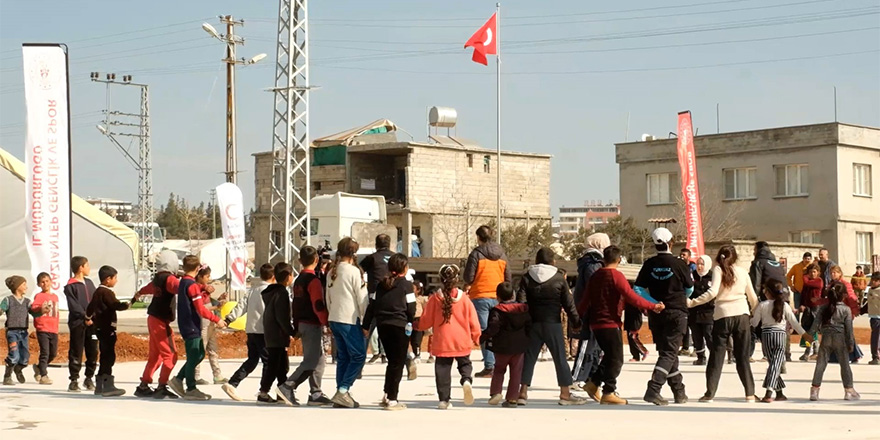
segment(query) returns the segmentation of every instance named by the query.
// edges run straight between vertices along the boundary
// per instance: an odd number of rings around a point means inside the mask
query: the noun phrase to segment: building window
[[[727,169],[723,170],[723,182],[725,190],[725,200],[756,199],[756,168],[737,168],[735,169]]]
[[[675,199],[674,192],[676,186],[674,183],[677,178],[677,173],[663,173],[659,174],[647,174],[647,205],[668,204],[672,203]]]
[[[473,169],[473,165],[474,159],[473,154],[469,153],[467,155],[467,165],[469,170],[471,170]]]
[[[870,232],[856,232],[856,263],[865,266],[870,266],[872,261],[873,249],[873,234]]]
[[[272,250],[272,246],[278,247],[279,249],[283,249],[283,236],[282,231],[273,230],[275,231],[271,231],[270,244],[270,250]]]
[[[794,231],[789,234],[789,241],[793,243],[821,244],[821,236],[819,231]]]
[[[321,191],[322,187],[322,182],[318,181],[317,182],[313,182],[314,190],[317,191]]]
[[[483,159],[483,169],[485,173],[490,173],[491,169],[490,166],[490,162],[491,158],[489,155],[485,155]]]
[[[273,169],[273,183],[276,188],[284,188],[284,180],[285,182],[284,170],[282,167],[276,166]]]
[[[794,165],[781,165],[775,166],[776,178],[776,196],[807,196],[809,193],[808,181],[809,171],[809,166],[805,164],[798,164]]]
[[[871,164],[853,164],[853,194],[857,196],[861,196],[872,197],[872,185]]]

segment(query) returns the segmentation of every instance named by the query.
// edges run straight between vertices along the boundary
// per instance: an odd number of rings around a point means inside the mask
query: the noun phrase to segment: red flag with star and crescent
[[[472,58],[473,61],[484,65],[488,65],[487,55],[497,55],[497,39],[496,14],[493,14],[487,22],[476,32],[469,39],[464,46],[465,48],[472,47],[474,50]]]

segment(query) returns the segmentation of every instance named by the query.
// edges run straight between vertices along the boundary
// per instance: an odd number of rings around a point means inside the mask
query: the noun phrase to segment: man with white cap
[[[653,230],[652,239],[658,254],[645,261],[635,282],[634,291],[640,295],[655,302],[662,302],[665,306],[665,310],[658,314],[649,314],[649,324],[658,354],[658,358],[644,398],[645,401],[659,405],[667,405],[668,401],[662,397],[660,393],[664,383],[668,383],[673,392],[675,403],[687,403],[687,397],[679,368],[678,353],[687,324],[687,299],[693,290],[694,283],[688,263],[672,254],[673,235],[668,229],[661,227]]]

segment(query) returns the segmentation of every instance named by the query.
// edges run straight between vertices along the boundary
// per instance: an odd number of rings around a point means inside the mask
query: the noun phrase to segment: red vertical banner
[[[704,255],[704,246],[699,192],[695,150],[693,144],[693,131],[691,113],[687,111],[678,113],[677,150],[678,158],[680,166],[681,186],[685,210],[687,240],[686,247],[691,250],[694,256]]]

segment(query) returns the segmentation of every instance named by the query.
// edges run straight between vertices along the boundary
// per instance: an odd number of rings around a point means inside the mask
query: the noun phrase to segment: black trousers
[[[267,347],[267,363],[264,368],[264,373],[260,382],[260,392],[267,393],[271,390],[273,381],[280,385],[286,381],[289,369],[289,363],[287,347]]]
[[[752,396],[755,392],[755,386],[749,358],[750,343],[752,332],[749,320],[749,314],[723,318],[715,321],[713,328],[712,348],[710,352],[706,374],[707,388],[706,395],[713,398],[718,387],[724,363],[724,357],[728,347],[728,338],[733,337],[733,350],[737,372],[744,388],[746,396]]]
[[[687,311],[675,309],[667,309],[658,314],[653,313],[649,314],[649,324],[658,354],[658,359],[655,365],[652,376],[648,384],[648,393],[659,394],[664,383],[668,383],[673,392],[683,392],[685,387],[683,383],[679,365],[678,353],[681,347],[682,340],[687,324]]]
[[[712,335],[713,323],[704,324],[700,323],[690,322],[689,324],[693,338],[695,352],[698,358],[704,358],[708,356],[708,353],[712,346]]]
[[[688,324],[685,328],[685,332],[683,336],[681,349],[685,350],[690,350],[691,340],[691,328],[689,322]]]
[[[37,332],[37,337],[40,350],[38,367],[41,376],[48,376],[48,364],[54,360],[57,354],[58,342],[58,333]]]
[[[248,333],[246,342],[247,350],[247,358],[237,370],[233,374],[229,380],[229,384],[236,387],[253,372],[259,363],[263,364],[262,372],[262,376],[266,376],[266,371],[268,360],[268,354],[266,350],[264,334],[254,334]]]
[[[594,329],[593,333],[604,355],[600,363],[598,368],[589,381],[595,384],[601,386],[604,394],[614,393],[616,390],[618,377],[621,372],[623,364],[623,349],[621,332],[619,328],[613,328],[609,329]]]
[[[435,357],[435,379],[439,401],[444,402],[448,402],[451,397],[451,373],[453,361],[457,362],[458,370],[461,376],[460,384],[467,382],[473,383],[472,375],[473,371],[472,363],[468,356],[460,357]]]
[[[423,339],[424,335],[424,331],[419,331],[413,330],[410,339],[410,345],[414,356],[419,358],[421,350],[421,346]],[[419,322],[419,318],[415,318],[413,323],[413,327],[417,327]]]
[[[85,352],[86,362],[85,377],[93,377],[97,368],[98,354],[98,341],[95,332],[94,326],[85,326],[84,324],[73,327],[69,327],[70,335],[70,340],[68,357],[70,380],[76,382],[79,378],[79,374],[82,368],[82,362],[83,352]]]
[[[388,400],[398,400],[399,388],[407,356],[407,350],[409,342],[409,338],[405,333],[405,328],[392,325],[378,325],[377,328],[379,340],[382,342],[387,360],[385,375],[384,390]]]
[[[99,341],[100,351],[100,364],[98,372],[98,375],[112,375],[112,369],[115,364],[116,358],[115,348],[117,340],[117,336],[115,328],[106,329],[99,329],[96,333]]]

